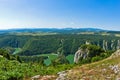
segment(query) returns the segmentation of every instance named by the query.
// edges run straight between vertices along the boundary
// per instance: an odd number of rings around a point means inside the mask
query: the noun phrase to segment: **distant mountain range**
[[[47,32],[47,33],[111,32],[111,31],[108,30],[98,29],[98,28],[62,28],[62,29],[58,29],[58,28],[28,28],[28,29],[24,29],[24,28],[23,29],[8,29],[8,30],[0,30],[0,33],[11,33],[11,32],[33,32],[34,33],[34,32]],[[116,32],[116,31],[112,31],[112,32]],[[117,31],[118,32],[118,31]]]

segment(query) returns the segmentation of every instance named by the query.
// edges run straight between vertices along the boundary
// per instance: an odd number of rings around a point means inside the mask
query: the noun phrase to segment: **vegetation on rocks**
[[[113,55],[105,59],[100,61],[87,64],[81,66],[77,66],[70,70],[69,70],[65,73],[66,75],[64,77],[64,80],[82,80],[80,79],[85,80],[119,80],[120,78],[120,58],[119,53],[116,57],[112,57]],[[115,53],[116,55],[116,52]],[[62,80],[63,78],[61,79]]]
[[[76,52],[74,58],[74,62],[80,64],[89,63],[101,60],[110,56],[112,52],[110,51],[107,52],[104,50],[99,46],[88,44],[90,45],[83,44],[85,45],[81,45],[80,49]]]

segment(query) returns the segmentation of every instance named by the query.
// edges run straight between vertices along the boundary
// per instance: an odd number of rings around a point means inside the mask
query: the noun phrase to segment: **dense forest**
[[[71,69],[72,68],[75,66],[76,66],[76,64],[69,64],[68,60],[67,60],[63,54],[64,53],[59,53],[62,55],[59,55],[56,59],[52,60],[52,61],[51,65],[47,66],[43,64],[42,56],[41,58],[36,56],[32,56],[28,57],[23,56],[21,57],[10,54],[9,53],[8,51],[4,49],[0,49],[0,74],[1,72],[0,79],[3,80],[23,80],[30,79],[30,77],[31,77],[38,74],[42,76],[45,75],[56,75],[58,72]],[[88,50],[87,49],[89,50],[89,54],[88,55],[85,59],[81,58],[80,58],[78,66],[79,65],[81,65],[86,63],[90,63],[96,61],[101,60],[111,55],[109,53],[104,51],[103,49],[98,46],[94,45],[83,45],[80,47],[84,50]],[[23,58],[29,60],[34,60],[36,61],[31,61],[28,63],[24,63],[25,59],[24,61]]]
[[[119,37],[109,35],[105,36],[107,35],[102,36],[104,35],[97,35],[93,34],[95,35],[87,34],[59,34],[55,35],[51,35],[39,36],[23,35],[0,35],[0,46],[1,48],[5,48],[9,50],[11,54],[15,51],[15,48],[19,48],[23,49],[17,54],[20,55],[28,55],[26,56],[36,55],[52,53],[55,53],[56,54],[58,49],[61,47],[61,43],[63,46],[64,54],[66,55],[70,54],[74,54],[82,44],[92,44],[97,45],[105,49],[106,50],[115,50],[120,47],[119,42]]]
[[[74,62],[73,63],[74,56],[76,52],[81,46],[81,45],[85,44],[89,44],[98,46],[102,48],[102,49],[106,51],[104,52],[111,51],[109,52],[114,51],[120,48],[120,41],[119,36],[114,36],[116,35],[114,32],[112,36],[111,34],[112,32],[108,35],[105,31],[103,35],[99,32],[92,34],[84,33],[86,34],[71,34],[73,33],[67,34],[62,33],[58,34],[54,34],[44,33],[47,35],[41,35],[43,33],[36,32],[34,33],[32,32],[28,33],[30,32],[16,33],[16,32],[13,34],[9,33],[5,33],[0,35],[0,48],[2,48],[8,51],[10,54],[15,55],[19,55],[21,59],[25,62],[33,62],[44,63],[46,65],[51,65],[54,61],[57,65],[59,63],[57,62],[64,63],[69,63],[73,64]],[[39,35],[37,34],[41,34]]]

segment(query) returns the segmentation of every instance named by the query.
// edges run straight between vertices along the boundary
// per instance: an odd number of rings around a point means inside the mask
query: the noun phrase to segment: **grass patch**
[[[16,54],[22,51],[22,49],[20,48],[15,48],[15,52],[14,50],[13,54]]]
[[[74,55],[69,55],[67,56],[66,57],[66,58],[69,62],[70,64],[74,64]]]

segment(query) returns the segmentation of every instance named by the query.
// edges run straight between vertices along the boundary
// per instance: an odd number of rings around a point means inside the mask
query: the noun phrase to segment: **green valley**
[[[14,34],[10,33],[6,33],[0,34],[0,49],[1,47],[0,54],[0,66],[1,64],[0,71],[0,79],[3,80],[31,80],[31,78],[35,78],[32,80],[41,80],[45,78],[47,78],[47,80],[54,80],[60,78],[60,80],[64,80],[58,75],[65,74],[65,79],[67,80],[70,78],[77,77],[73,79],[77,80],[84,78],[80,76],[84,75],[80,73],[75,70],[77,69],[81,71],[81,67],[87,64],[91,65],[90,66],[97,61],[105,60],[112,55],[112,53],[119,49],[120,49],[120,41],[119,36],[115,36],[120,33],[102,31],[104,32],[76,32],[75,30],[75,33],[68,32],[55,32],[57,34],[52,34],[53,32],[50,32],[51,34],[46,33],[43,34],[39,32],[32,33],[28,32],[14,32]],[[76,73],[70,74],[72,73],[68,72],[72,70]],[[39,78],[38,79],[33,77],[37,76]],[[105,63],[104,61],[100,64]],[[94,74],[97,76],[99,75]],[[78,74],[77,75],[77,76],[74,75]],[[105,35],[108,34],[110,35]]]

